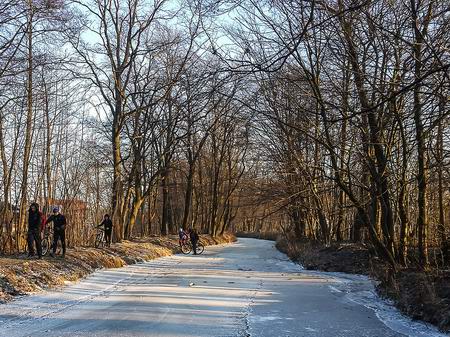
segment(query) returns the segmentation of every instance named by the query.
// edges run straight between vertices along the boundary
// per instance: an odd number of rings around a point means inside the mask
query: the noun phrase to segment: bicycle
[[[50,251],[52,247],[52,241],[50,233],[50,230],[45,230],[44,233],[44,237],[41,241],[42,253],[43,256],[46,256]]]
[[[52,253],[53,243],[53,230],[49,228],[44,230],[44,237],[41,241],[42,253],[43,256],[47,256],[51,251]],[[62,246],[61,248],[61,243],[58,241],[57,245],[56,254],[59,255],[61,254]]]
[[[191,253],[193,251],[192,242],[189,240],[187,240],[181,243],[181,249],[182,253],[186,255]],[[202,254],[204,251],[204,245],[202,244],[200,240],[197,243],[197,247],[196,252],[198,255]]]
[[[42,256],[47,256],[50,252],[52,250],[53,242],[53,231],[50,229],[45,229],[43,233],[43,237],[41,239]],[[28,233],[24,233],[22,236],[22,249],[20,249],[20,251],[27,255],[28,251]],[[58,244],[56,253],[59,254],[61,253],[61,248],[60,244]]]
[[[96,232],[94,244],[95,248],[104,247],[106,242],[105,241],[105,233],[104,229],[100,227],[96,227]]]

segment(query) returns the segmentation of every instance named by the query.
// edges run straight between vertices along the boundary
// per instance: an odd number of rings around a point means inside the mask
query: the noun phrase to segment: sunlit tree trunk
[[[27,114],[26,120],[25,135],[24,152],[22,168],[21,195],[19,221],[19,233],[25,230],[26,216],[28,205],[27,206],[28,183],[28,172],[31,153],[33,121],[33,29],[34,5],[32,0],[28,0],[27,5],[27,29],[26,33],[27,37],[27,72],[26,95],[27,104],[26,108]],[[17,241],[21,241],[19,237]]]

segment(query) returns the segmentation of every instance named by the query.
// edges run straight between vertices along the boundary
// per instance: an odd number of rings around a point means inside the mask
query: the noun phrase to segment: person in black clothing
[[[100,225],[100,226],[104,226],[105,236],[106,241],[106,245],[109,247],[111,243],[112,232],[112,228],[113,226],[112,221],[110,218],[109,214],[105,214],[102,222]]]
[[[197,255],[197,243],[199,239],[199,236],[196,230],[196,229],[191,228],[189,231],[190,239],[192,244],[193,252],[194,255]]]
[[[50,257],[54,257],[56,252],[58,240],[60,240],[62,245],[62,251],[63,249],[62,257],[65,258],[66,249],[65,230],[66,224],[66,220],[65,216],[61,214],[59,208],[55,207],[53,210],[53,214],[47,219],[46,224],[53,222],[54,228],[53,247],[52,253],[50,253]]]
[[[42,225],[42,215],[39,209],[39,205],[36,203],[32,203],[29,208],[28,223],[28,236],[27,234],[28,252],[29,252],[28,257],[34,256],[34,243],[36,244],[36,248],[39,260],[42,258],[41,231]]]

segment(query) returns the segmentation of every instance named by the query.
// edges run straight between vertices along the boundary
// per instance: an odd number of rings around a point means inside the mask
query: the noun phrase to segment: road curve
[[[81,336],[98,337],[127,336],[195,337],[292,337],[296,336],[323,337],[392,337],[417,335],[392,330],[392,324],[383,324],[377,311],[351,298],[352,291],[364,293],[370,290],[371,283],[363,278],[359,280],[347,279],[330,274],[305,272],[274,248],[273,242],[241,238],[238,243],[224,246],[208,247],[202,256],[187,256],[177,255],[123,268],[99,271],[78,283],[70,285],[58,291],[29,296],[0,307],[0,336],[16,337],[23,336]]]

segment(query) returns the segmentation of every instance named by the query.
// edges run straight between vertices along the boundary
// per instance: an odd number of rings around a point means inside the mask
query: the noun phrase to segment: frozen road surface
[[[445,336],[433,328],[407,319],[375,295],[370,281],[363,277],[340,274],[306,272],[275,249],[272,242],[241,238],[238,243],[226,246],[208,247],[202,256],[173,256],[119,269],[99,271],[79,283],[67,286],[59,291],[29,296],[0,307],[0,336],[10,337],[23,336],[87,336],[91,337],[134,336],[188,337],[232,337],[236,336],[275,337],[279,336],[344,337],[372,336],[377,337],[405,336],[436,337]]]

